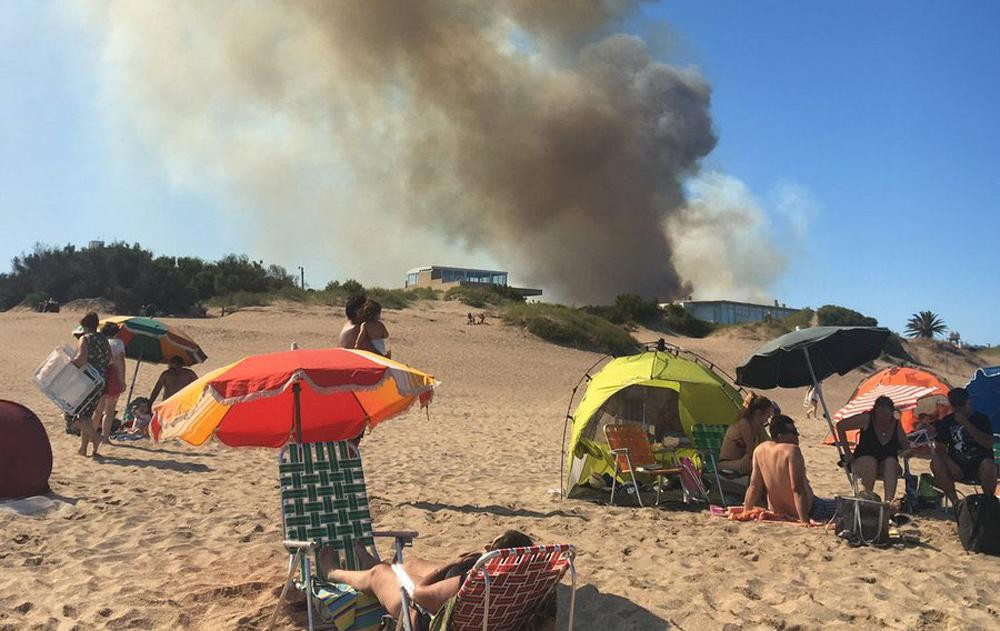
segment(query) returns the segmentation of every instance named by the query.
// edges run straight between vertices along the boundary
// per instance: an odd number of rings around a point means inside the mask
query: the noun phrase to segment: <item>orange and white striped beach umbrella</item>
[[[416,402],[427,406],[438,382],[430,375],[373,353],[352,349],[332,348],[312,350],[296,350],[248,357],[208,373],[154,408],[153,435],[156,440],[180,439],[193,445],[200,445],[213,436],[225,445],[279,447],[290,441],[309,442],[347,440],[408,409]]]

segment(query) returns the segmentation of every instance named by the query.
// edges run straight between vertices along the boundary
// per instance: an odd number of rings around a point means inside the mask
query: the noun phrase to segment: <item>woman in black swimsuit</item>
[[[906,449],[907,443],[906,435],[900,422],[895,415],[895,405],[890,397],[880,396],[875,402],[871,412],[865,412],[843,420],[837,425],[838,438],[843,446],[847,446],[846,432],[850,430],[860,430],[858,441],[853,453],[847,456],[851,471],[861,479],[863,488],[872,493],[877,476],[882,474],[884,489],[884,501],[889,502],[893,500],[901,471],[898,460],[899,454]]]
[[[467,575],[483,552],[470,552],[462,555],[452,562],[441,564],[414,557],[408,559],[398,565],[367,559],[370,569],[357,571],[330,569],[330,560],[320,551],[320,570],[330,582],[345,583],[357,590],[374,595],[393,618],[398,618],[402,608],[400,588],[404,588],[417,606],[410,610],[414,630],[428,629],[431,615],[435,614],[457,594]],[[484,551],[518,547],[528,547],[534,545],[528,536],[518,531],[508,530],[484,547]]]

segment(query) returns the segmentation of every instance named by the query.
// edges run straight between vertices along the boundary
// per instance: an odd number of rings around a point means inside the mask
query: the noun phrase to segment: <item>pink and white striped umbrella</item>
[[[886,396],[893,400],[896,409],[901,411],[916,407],[917,403],[921,398],[934,393],[935,388],[931,387],[908,385],[879,385],[870,391],[851,400],[834,415],[834,420],[838,421],[872,409],[876,399],[881,396]]]

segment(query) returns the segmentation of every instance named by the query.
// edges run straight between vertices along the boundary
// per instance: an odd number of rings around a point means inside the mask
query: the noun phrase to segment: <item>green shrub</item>
[[[457,300],[469,306],[476,308],[483,308],[489,305],[503,305],[509,303],[524,303],[524,297],[518,292],[507,286],[487,284],[468,284],[449,288],[443,297],[447,300]]]
[[[815,312],[809,308],[804,308],[783,319],[782,322],[791,330],[795,330],[796,327],[803,328],[810,328]]]
[[[19,306],[35,309],[38,304],[48,299],[49,295],[44,292],[32,292],[23,298],[19,304]]]
[[[639,345],[624,329],[605,319],[587,312],[558,304],[533,303],[531,304],[510,304],[502,311],[502,317],[505,323],[524,328],[531,333],[541,338],[554,343],[584,350],[609,353],[613,355],[625,355],[637,352]]]
[[[404,289],[388,289],[377,287],[368,288],[365,292],[367,297],[380,303],[384,309],[402,309],[408,306],[410,302],[417,299]]]
[[[877,319],[866,316],[856,311],[843,307],[835,305],[825,305],[818,309],[817,314],[820,326],[878,326]]]
[[[312,295],[311,293],[296,286],[282,287],[270,295],[275,299],[285,300],[293,302],[304,302],[310,299]]]
[[[272,301],[272,297],[267,294],[242,291],[238,291],[227,295],[213,298],[209,302],[210,305],[224,307],[228,310],[270,305]]]
[[[701,320],[692,315],[680,305],[670,304],[663,308],[662,324],[671,331],[679,335],[700,338],[705,337],[720,327],[716,324]]]
[[[405,291],[415,300],[438,300],[439,298],[440,291],[429,287],[416,287]]]
[[[616,324],[632,325],[641,324],[653,324],[659,321],[662,313],[656,300],[646,300],[636,294],[619,294],[612,305],[593,305],[582,307],[583,311],[603,318]]]

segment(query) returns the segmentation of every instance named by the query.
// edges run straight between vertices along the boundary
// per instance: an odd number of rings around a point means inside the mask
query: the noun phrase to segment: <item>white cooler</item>
[[[81,369],[70,362],[76,351],[68,345],[53,351],[34,374],[33,381],[40,391],[56,404],[65,413],[73,415],[103,394],[105,381],[98,371],[89,364],[85,364]]]

